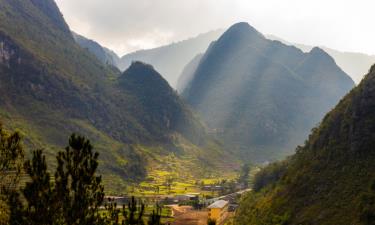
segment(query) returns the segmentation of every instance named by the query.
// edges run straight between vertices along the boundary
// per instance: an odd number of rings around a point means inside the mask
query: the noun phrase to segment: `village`
[[[142,201],[146,205],[146,209],[151,208],[156,204],[162,207],[163,211],[162,216],[162,220],[165,224],[176,225],[204,225],[209,224],[224,225],[232,218],[239,204],[239,200],[243,194],[252,190],[248,188],[244,189],[243,185],[237,185],[236,187],[237,191],[220,196],[214,197],[205,195],[201,193],[191,193],[171,195],[157,195],[143,196]],[[122,205],[127,205],[131,198],[130,196],[106,196],[107,199],[111,199],[116,202],[118,207],[122,207]],[[219,193],[223,192],[224,187],[220,185],[207,185],[202,188],[203,192]]]

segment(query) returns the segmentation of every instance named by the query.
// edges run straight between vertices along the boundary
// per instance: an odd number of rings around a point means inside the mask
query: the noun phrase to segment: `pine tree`
[[[10,134],[4,130],[2,124],[0,124],[0,195],[6,195],[8,191],[13,191],[16,189],[22,169],[24,153],[21,141],[21,135],[17,132]]]
[[[23,190],[23,194],[27,202],[27,205],[24,214],[29,224],[42,225],[48,225],[55,224],[59,220],[60,210],[58,206],[59,200],[55,197],[57,197],[51,184],[50,175],[47,171],[47,166],[45,157],[41,149],[33,152],[33,156],[31,162],[30,160],[26,161],[24,166],[25,170],[30,177],[32,182],[28,182]]]
[[[3,128],[2,124],[0,124],[0,211],[0,224],[9,224],[11,220],[12,222],[21,223],[23,218],[20,210],[21,208],[21,203],[19,199],[18,188],[19,179],[22,171],[22,169],[24,154],[21,135],[17,132],[11,133],[6,132]]]
[[[149,219],[148,224],[149,225],[161,225],[161,218],[162,208],[158,205],[156,205],[156,210],[153,210],[153,211]]]
[[[93,148],[89,141],[83,137],[72,134],[69,140],[69,145],[63,152],[59,152],[57,158],[57,170],[55,174],[56,192],[57,196],[61,199],[61,206],[64,224],[71,225],[86,225],[97,224],[101,222],[101,219],[99,213],[99,208],[103,201],[104,197],[104,189],[101,183],[101,177],[96,175],[98,164],[98,158],[99,154],[93,152]]]
[[[106,225],[120,225],[120,211],[117,207],[117,203],[112,199],[111,200],[110,198],[106,200],[108,201],[105,205],[106,213],[103,214],[102,217]],[[123,208],[122,211],[125,212],[125,207],[123,204]]]
[[[131,200],[128,204],[127,210],[123,212],[123,214],[125,218],[125,225],[142,225],[144,224],[143,219],[144,211],[145,207],[143,203],[136,200],[134,196],[132,196]]]

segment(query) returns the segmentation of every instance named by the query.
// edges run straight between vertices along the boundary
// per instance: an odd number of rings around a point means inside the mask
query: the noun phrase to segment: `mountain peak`
[[[42,0],[44,1],[36,0],[31,0],[31,3],[43,13],[52,20],[54,24],[65,32],[68,33],[70,32],[69,26],[68,26],[63,17],[57,5],[54,0]]]
[[[253,28],[253,29],[255,28],[251,27],[249,23],[245,22],[240,22],[233,24],[229,29],[233,28],[233,29],[237,28],[235,29],[249,29]]]
[[[149,64],[145,63],[141,61],[133,61],[128,69],[128,70],[131,69],[137,69],[152,70],[152,71],[156,72],[153,66]]]
[[[161,74],[156,71],[152,65],[139,61],[133,61],[129,68],[125,71],[124,72],[120,78],[120,82],[123,83],[130,82],[141,88],[157,89],[159,88],[167,90],[172,90],[167,81],[163,78]]]
[[[375,73],[375,64],[372,66],[371,67],[369,72],[370,74]]]
[[[325,51],[322,48],[318,47],[314,47],[308,54],[314,58],[319,59],[319,62],[323,62],[323,61],[331,63],[335,63],[334,59]]]
[[[246,22],[239,22],[234,24],[227,30],[251,30],[255,31],[259,33],[257,30],[248,23]]]
[[[227,35],[229,34],[234,35],[232,34],[246,35],[244,34],[250,35],[254,35],[265,38],[264,37],[264,36],[248,23],[246,22],[240,22],[233,25],[226,31],[224,35],[227,34]]]
[[[327,55],[328,55],[322,48],[318,47],[314,47],[310,52],[312,54]]]

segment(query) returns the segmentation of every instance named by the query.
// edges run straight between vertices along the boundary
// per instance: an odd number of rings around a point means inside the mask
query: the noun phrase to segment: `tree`
[[[207,225],[216,225],[216,220],[211,219],[209,218],[207,222]]]
[[[360,218],[361,222],[365,225],[375,225],[375,179],[371,184],[369,189],[366,193],[361,196],[360,209]]]
[[[32,160],[27,160],[24,166],[26,173],[31,177],[31,182],[27,182],[25,187],[23,190],[23,194],[27,202],[27,205],[24,213],[26,218],[29,224],[42,225],[49,225],[54,223],[59,220],[59,212],[60,208],[58,206],[59,200],[56,195],[51,184],[50,175],[47,171],[47,166],[45,157],[43,154],[42,150],[35,150],[33,154]]]
[[[14,191],[16,189],[22,169],[23,163],[24,153],[21,141],[21,135],[17,132],[10,134],[4,130],[2,124],[0,124],[0,195],[3,195],[10,191]]]
[[[168,193],[170,194],[171,193],[171,189],[174,181],[174,178],[170,176],[166,178],[166,185],[168,189]]]
[[[72,134],[69,140],[69,146],[63,151],[58,153],[57,160],[57,169],[55,175],[56,194],[60,200],[60,206],[62,210],[62,217],[65,225],[74,225],[78,224],[82,225],[95,224],[99,223],[101,220],[99,213],[99,208],[103,201],[104,197],[104,189],[101,183],[101,177],[96,175],[98,164],[98,158],[99,154],[97,152],[93,153],[93,148],[89,141],[83,137]]]
[[[102,216],[106,225],[120,225],[120,211],[117,207],[117,203],[112,199],[109,198],[107,203],[105,204],[106,214],[103,214]],[[123,212],[125,211],[125,207],[123,205]]]
[[[0,225],[5,225],[9,223],[10,217],[10,210],[8,205],[5,199],[1,198],[0,199]]]
[[[249,164],[246,164],[242,165],[238,181],[239,181],[239,183],[243,184],[244,188],[247,188],[248,187],[249,179],[250,166]]]
[[[125,218],[125,225],[142,225],[144,224],[143,219],[144,211],[145,207],[143,203],[139,201],[135,200],[134,196],[132,196],[131,200],[128,204],[128,206],[127,210],[123,212],[123,214]]]
[[[154,209],[149,219],[148,224],[149,225],[161,225],[161,219],[162,209],[157,203],[156,207],[155,211]]]
[[[22,170],[24,154],[21,135],[17,132],[11,133],[6,132],[3,128],[2,124],[0,124],[0,224],[9,224],[9,221],[20,222],[22,221],[22,216],[20,216],[20,203],[18,191],[18,187],[19,180]]]

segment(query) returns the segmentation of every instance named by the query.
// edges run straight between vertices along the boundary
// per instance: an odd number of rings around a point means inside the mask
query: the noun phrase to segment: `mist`
[[[72,30],[87,37],[94,39],[105,46],[110,48],[120,55],[142,49],[152,48],[185,39],[212,30],[228,27],[236,22],[243,21],[248,22],[264,34],[273,34],[292,42],[308,44],[314,46],[326,46],[344,51],[362,52],[369,54],[375,54],[375,46],[372,42],[375,38],[375,30],[371,29],[373,20],[372,15],[375,4],[372,0],[354,1],[342,1],[338,0],[326,1],[322,0],[312,1],[289,0],[285,1],[269,0],[264,1],[258,0],[253,1],[239,0],[184,0],[178,1],[156,0],[109,0],[105,1],[99,0],[57,0],[59,7]]]

